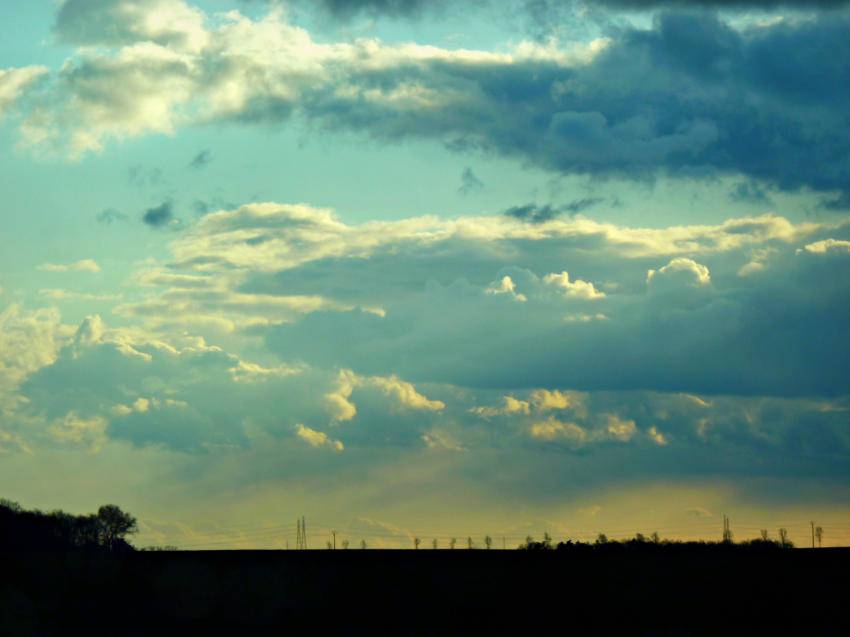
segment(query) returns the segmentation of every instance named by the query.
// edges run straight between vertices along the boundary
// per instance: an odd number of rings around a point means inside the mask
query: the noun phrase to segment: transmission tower
[[[723,519],[723,542],[727,543],[731,543],[733,535],[732,534],[729,517],[724,514]]]

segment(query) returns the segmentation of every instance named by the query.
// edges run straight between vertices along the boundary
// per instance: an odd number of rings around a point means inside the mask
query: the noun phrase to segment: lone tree
[[[484,537],[484,542],[487,550],[491,549],[492,543],[493,542],[492,538],[488,535]]]
[[[99,508],[96,518],[98,524],[100,537],[102,545],[112,551],[120,540],[123,542],[126,535],[134,533],[138,531],[137,520],[132,516],[114,505],[104,505]]]
[[[453,537],[450,539],[449,546],[450,544],[450,549],[454,549],[457,541],[457,539]]]

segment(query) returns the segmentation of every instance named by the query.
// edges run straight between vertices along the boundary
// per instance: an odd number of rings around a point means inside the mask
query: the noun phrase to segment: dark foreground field
[[[0,635],[70,634],[68,628],[85,628],[92,634],[178,634],[208,633],[301,635],[319,631],[340,634],[471,634],[482,632],[525,634],[596,634],[603,633],[669,635],[850,634],[847,612],[850,574],[850,549],[776,550],[765,554],[736,552],[599,554],[579,555],[545,552],[465,550],[437,551],[170,552],[115,555],[73,553],[0,555]]]

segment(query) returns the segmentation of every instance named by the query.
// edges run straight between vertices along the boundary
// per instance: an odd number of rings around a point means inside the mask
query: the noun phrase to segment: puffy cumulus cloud
[[[635,434],[637,430],[636,423],[632,420],[624,419],[614,414],[607,416],[607,424],[605,428],[605,433],[612,439],[621,442],[629,442]]]
[[[322,417],[321,386],[331,379],[317,375],[302,379],[298,369],[285,365],[267,366],[251,363],[195,337],[179,337],[171,342],[143,331],[107,327],[97,315],[82,321],[73,338],[63,338],[63,346],[54,345],[48,358],[24,367],[15,379],[15,391],[19,397],[14,415],[17,422],[27,422],[26,434],[39,437],[39,421],[49,439],[99,447],[105,437],[139,445],[156,445],[186,451],[238,448],[249,446],[254,431],[273,431],[272,436],[284,436],[275,406],[279,400],[287,401],[287,413],[290,418]],[[252,402],[256,409],[243,409]]]
[[[101,269],[98,263],[92,259],[84,259],[73,263],[63,264],[46,263],[37,267],[40,271],[57,273],[72,272],[78,272],[99,273]]]
[[[577,424],[569,422],[562,422],[554,417],[550,417],[543,421],[532,424],[528,431],[529,435],[535,439],[548,442],[556,442],[561,443],[573,448],[577,448],[582,446],[587,443],[589,437],[587,432]]]
[[[581,280],[571,281],[568,273],[565,271],[558,274],[554,273],[547,274],[543,279],[546,284],[554,287],[567,296],[589,300],[593,300],[600,299],[605,297],[605,293],[596,289],[593,283]]]
[[[314,430],[301,424],[296,424],[296,436],[311,446],[317,448],[328,448],[341,453],[345,448],[341,441],[332,439],[324,432]]]
[[[394,397],[400,405],[406,408],[418,410],[433,411],[442,411],[446,406],[444,402],[437,400],[431,400],[419,393],[411,383],[404,381],[393,375],[389,377],[374,377],[369,379],[365,379],[366,382],[380,389],[385,393]]]
[[[711,282],[709,269],[705,266],[687,258],[679,257],[672,260],[666,265],[657,270],[651,268],[647,273],[647,283],[654,289],[666,289],[672,287],[697,287],[707,285]]]
[[[506,275],[496,282],[492,284],[485,289],[485,294],[496,295],[506,295],[518,302],[527,302],[527,297],[523,294],[516,291],[516,284],[510,276]]]
[[[356,416],[357,412],[356,406],[349,400],[358,381],[357,377],[351,370],[340,370],[336,389],[332,392],[326,394],[325,399],[331,411],[333,418],[338,421],[347,421],[351,420]]]
[[[373,39],[323,44],[275,11],[256,21],[232,11],[204,26],[197,10],[181,1],[79,0],[65,3],[56,29],[81,42],[109,40],[115,49],[83,49],[58,72],[22,128],[29,143],[54,145],[77,157],[102,148],[105,141],[152,133],[169,134],[182,125],[223,121],[277,124],[296,114],[325,129],[355,130],[376,139],[428,138],[462,150],[478,149],[520,159],[562,173],[644,178],[662,173],[693,176],[731,173],[781,189],[845,193],[850,183],[850,152],[846,147],[848,96],[843,90],[850,72],[841,61],[850,56],[850,20],[842,14],[735,27],[713,13],[661,13],[650,26],[612,28],[612,36],[570,46],[524,42],[505,53],[386,43]],[[788,50],[796,51],[793,63],[787,63]]]
[[[380,376],[367,377],[358,375],[349,369],[343,369],[339,371],[336,390],[326,394],[325,399],[334,419],[338,421],[345,421],[352,420],[357,414],[356,405],[350,400],[355,388],[372,388],[380,390],[383,394],[393,397],[397,405],[405,409],[438,412],[443,410],[446,406],[444,402],[437,400],[431,400],[417,391],[414,385],[401,379],[394,375],[384,377]]]
[[[567,409],[574,406],[577,402],[577,398],[559,390],[551,390],[541,389],[533,391],[530,397],[531,402],[537,410],[542,411]]]
[[[38,79],[50,71],[47,68],[39,66],[29,66],[31,67],[0,69],[0,120],[4,117],[6,113],[35,83]]]

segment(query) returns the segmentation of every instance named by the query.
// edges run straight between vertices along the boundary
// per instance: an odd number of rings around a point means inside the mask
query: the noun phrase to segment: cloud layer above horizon
[[[519,503],[536,511],[618,489],[675,483],[734,484],[732,502],[760,501],[791,509],[811,505],[813,484],[826,511],[845,506],[850,465],[850,152],[850,66],[850,16],[842,3],[734,2],[669,3],[611,0],[591,10],[593,29],[567,21],[579,2],[517,3],[514,10],[566,21],[560,35],[515,34],[494,47],[400,38],[402,16],[437,28],[442,23],[419,2],[237,3],[225,13],[181,0],[65,0],[51,18],[52,45],[68,52],[64,62],[0,65],[0,127],[13,152],[7,169],[59,192],[83,179],[101,179],[104,202],[80,215],[72,198],[28,211],[26,196],[16,200],[15,232],[55,247],[0,261],[0,478],[5,480],[26,461],[52,485],[60,478],[40,461],[54,453],[155,463],[139,479],[149,487],[167,479],[212,502],[216,490],[284,489],[305,479],[324,486],[321,506],[329,517],[398,514],[393,474],[414,490],[453,491],[484,512]],[[463,168],[445,189],[463,212],[422,214],[399,210],[389,215],[300,201],[252,165],[280,161],[282,174],[301,160],[343,201],[345,172],[283,140],[270,160],[240,156],[232,139],[257,134],[276,139],[290,128],[330,150],[354,143],[379,173],[405,148],[423,149]],[[488,161],[537,186],[517,188],[516,199],[481,205],[494,186]],[[180,168],[160,168],[150,146],[181,148]],[[173,502],[138,501],[161,517],[194,496],[170,494]],[[374,31],[354,37],[338,35],[366,18]],[[126,185],[116,186],[112,164],[126,166]],[[465,10],[485,15],[495,8],[483,1]],[[410,162],[410,180],[433,168]],[[334,499],[360,477],[363,490]],[[409,198],[428,200],[429,192],[411,187]],[[409,193],[388,179],[385,193]]]

